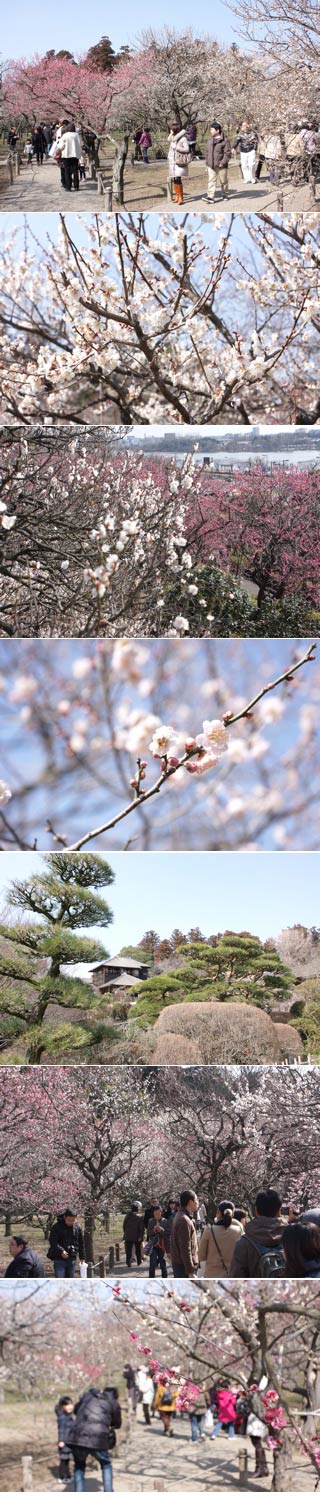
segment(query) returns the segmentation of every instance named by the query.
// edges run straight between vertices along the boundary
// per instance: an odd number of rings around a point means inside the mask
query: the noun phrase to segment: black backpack
[[[260,1278],[266,1279],[271,1278],[284,1278],[286,1271],[286,1262],[280,1241],[277,1245],[271,1246],[259,1246],[255,1244],[249,1239],[250,1244],[257,1250],[259,1257],[259,1262],[255,1274]],[[246,1232],[247,1240],[249,1237]]]
[[[173,1397],[172,1386],[168,1385],[161,1399],[161,1407],[171,1406]]]

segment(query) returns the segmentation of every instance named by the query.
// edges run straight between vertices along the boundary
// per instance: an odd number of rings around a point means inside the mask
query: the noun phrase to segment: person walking
[[[106,1386],[102,1392],[94,1386],[88,1389],[74,1407],[76,1417],[72,1433],[72,1442],[68,1439],[74,1458],[74,1487],[76,1492],[84,1492],[86,1460],[89,1455],[94,1456],[100,1464],[104,1491],[108,1492],[113,1491],[113,1476],[110,1452],[115,1445],[115,1431],[121,1427],[122,1421],[121,1410],[118,1398],[118,1391],[113,1387]]]
[[[48,156],[53,142],[53,128],[51,124],[46,124],[43,128],[44,135],[46,144],[46,152]]]
[[[176,1410],[177,1392],[173,1388],[170,1382],[162,1375],[158,1385],[154,1401],[154,1410],[158,1412],[164,1428],[164,1434],[173,1437],[173,1432],[171,1426],[172,1417]]]
[[[144,1418],[147,1425],[151,1425],[151,1413],[153,1409],[154,1401],[154,1385],[152,1377],[148,1368],[143,1368],[137,1371],[137,1382],[139,1391],[142,1398],[142,1406]]]
[[[70,125],[67,125],[64,131],[60,136],[58,144],[59,153],[64,166],[64,183],[66,191],[72,192],[72,185],[75,191],[79,191],[79,161],[82,155],[82,140],[73,121]]]
[[[320,1278],[320,1227],[310,1221],[306,1223],[289,1223],[284,1230],[282,1240],[282,1246],[285,1262],[285,1275],[306,1278]]]
[[[45,1274],[43,1264],[36,1252],[28,1245],[28,1242],[23,1235],[13,1235],[9,1241],[9,1250],[12,1257],[5,1271],[5,1278],[43,1278]]]
[[[186,129],[186,136],[189,146],[190,160],[196,160],[197,129],[197,124],[189,124]]]
[[[212,1435],[212,1440],[221,1434],[222,1427],[227,1427],[228,1438],[232,1440],[235,1436],[236,1403],[237,1395],[236,1389],[217,1389],[216,1394],[217,1414]]]
[[[132,1412],[135,1416],[139,1397],[139,1392],[136,1379],[136,1374],[133,1366],[127,1363],[124,1368],[123,1373],[127,1389],[128,1403],[131,1406]]]
[[[165,1248],[166,1220],[163,1218],[161,1205],[157,1205],[154,1209],[153,1216],[149,1219],[148,1228],[148,1242],[150,1254],[149,1265],[149,1278],[154,1278],[158,1265],[161,1270],[162,1278],[167,1278],[167,1266]]]
[[[77,1261],[79,1257],[80,1264],[84,1262],[84,1241],[81,1227],[76,1223],[76,1216],[71,1209],[67,1208],[63,1214],[59,1215],[50,1232],[48,1258],[53,1261],[55,1278],[73,1278],[76,1272]]]
[[[273,1436],[275,1434],[269,1426],[265,1417],[266,1409],[266,1405],[257,1388],[253,1387],[248,1391],[247,1402],[247,1409],[244,1413],[244,1432],[251,1442],[255,1452],[255,1477],[268,1477],[268,1466],[263,1441],[267,1438],[269,1434]]]
[[[185,129],[180,127],[175,121],[171,126],[168,139],[169,143],[168,161],[169,177],[173,184],[175,201],[180,207],[183,203],[184,199],[182,179],[188,175],[188,168],[190,157],[189,145]]]
[[[194,1403],[190,1408],[191,1438],[193,1442],[203,1439],[205,1441],[205,1433],[203,1429],[203,1422],[209,1407],[209,1401],[205,1391],[205,1384],[203,1382]]]
[[[42,165],[47,143],[42,125],[40,125],[35,127],[32,138],[33,149],[36,156],[37,165]]]
[[[165,1211],[164,1216],[164,1228],[165,1250],[167,1256],[171,1257],[171,1244],[172,1228],[178,1207],[176,1200],[171,1198]]]
[[[271,1189],[257,1193],[254,1218],[247,1223],[244,1233],[236,1240],[230,1270],[231,1278],[243,1277],[253,1278],[258,1275],[267,1278],[285,1275],[285,1263],[281,1247],[285,1222],[281,1214],[281,1199],[277,1191]]]
[[[210,128],[210,132],[206,148],[206,161],[208,176],[208,191],[207,196],[209,201],[214,201],[216,191],[219,186],[223,198],[227,197],[228,193],[228,166],[231,156],[231,147],[230,142],[225,135],[221,125],[214,119]]]
[[[258,140],[258,133],[256,129],[250,126],[247,120],[244,120],[237,134],[233,143],[233,150],[240,146],[240,160],[241,170],[244,182],[252,185],[255,181],[256,155]]]
[[[174,1277],[187,1278],[195,1278],[199,1263],[198,1242],[194,1220],[197,1214],[199,1204],[196,1194],[188,1190],[181,1192],[179,1208],[173,1222],[171,1236],[171,1253],[173,1273]]]
[[[304,176],[306,150],[304,132],[300,125],[293,124],[292,127],[285,131],[285,151],[291,180],[294,186],[299,186],[303,182]]]
[[[200,1268],[204,1264],[203,1274],[208,1278],[214,1278],[224,1274],[229,1275],[236,1242],[244,1232],[242,1224],[234,1219],[234,1203],[227,1201],[222,1201],[219,1205],[214,1223],[205,1227],[200,1240],[199,1249]]]
[[[125,1216],[123,1223],[123,1235],[125,1244],[126,1264],[129,1270],[131,1265],[133,1250],[135,1250],[137,1265],[140,1266],[142,1259],[142,1244],[144,1236],[144,1221],[142,1211],[142,1204],[138,1199],[132,1203],[132,1207]]]
[[[142,153],[143,164],[149,165],[148,151],[152,145],[152,140],[150,131],[147,127],[143,127],[140,137],[139,143]]]
[[[69,1396],[65,1395],[60,1398],[55,1407],[55,1413],[57,1417],[58,1433],[59,1475],[60,1480],[64,1482],[68,1481],[71,1477],[70,1468],[70,1460],[72,1456],[72,1451],[69,1445],[69,1438],[72,1438],[74,1426],[73,1413],[73,1404]]]
[[[266,139],[265,146],[265,157],[269,175],[269,179],[272,184],[278,185],[280,180],[282,164],[284,160],[284,145],[280,133],[274,132]]]

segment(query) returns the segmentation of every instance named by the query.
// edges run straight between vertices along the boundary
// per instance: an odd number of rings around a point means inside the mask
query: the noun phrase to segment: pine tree
[[[104,35],[99,42],[91,47],[87,53],[85,61],[88,66],[100,73],[111,72],[116,64],[117,59],[110,38]]]
[[[139,949],[143,950],[146,955],[154,961],[155,952],[160,940],[158,933],[153,929],[149,929],[143,936],[138,945]]]
[[[107,955],[105,948],[97,940],[79,935],[79,928],[97,926],[107,927],[112,921],[110,907],[98,892],[113,882],[114,876],[109,864],[95,854],[58,853],[46,856],[44,872],[24,881],[14,881],[9,896],[9,905],[34,916],[36,921],[19,920],[16,925],[0,924],[0,976],[6,980],[0,1001],[2,1047],[17,1038],[25,1038],[26,1060],[34,1064],[39,1062],[45,1051],[56,1058],[59,1054],[89,1047],[108,1033],[100,1021],[102,1009],[91,985],[80,978],[64,972],[65,966],[82,962],[89,964]],[[81,1025],[75,1026],[68,1020],[54,1023],[46,1017],[49,1005],[65,1010],[78,1009],[81,1013]]]
[[[219,937],[214,947],[204,941],[178,942],[176,931],[171,940],[176,939],[175,951],[185,959],[182,966],[159,976],[154,976],[136,987],[137,1002],[134,1014],[143,1022],[154,1023],[163,1008],[173,1003],[184,1002],[236,1001],[256,1005],[272,1015],[283,1003],[294,987],[294,977],[282,962],[276,950],[265,949],[259,938],[246,933],[226,933]]]

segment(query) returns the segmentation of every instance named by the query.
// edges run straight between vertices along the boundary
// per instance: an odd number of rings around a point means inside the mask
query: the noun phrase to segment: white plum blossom
[[[10,699],[12,703],[19,703],[33,696],[37,690],[37,679],[31,674],[19,674],[15,679],[10,695]]]
[[[12,792],[6,782],[0,779],[0,804],[5,805],[12,797]]]
[[[239,222],[225,215],[220,229],[217,217],[203,232],[200,224],[187,223],[180,235],[174,216],[159,216],[155,236],[146,215],[143,235],[133,216],[116,223],[112,215],[101,215],[86,224],[81,242],[81,269],[77,246],[67,243],[64,231],[43,255],[29,240],[19,257],[15,243],[5,246],[0,294],[3,409],[13,422],[63,422],[67,397],[69,416],[81,421],[101,417],[107,423],[136,421],[150,424],[187,421],[200,425],[223,420],[224,414],[233,420],[255,422],[259,408],[274,421],[317,420],[317,382],[319,303],[319,223],[316,215],[299,213],[283,220],[272,210],[268,216],[248,216],[239,230]],[[61,348],[55,335],[68,307],[67,346]],[[128,303],[128,291],[133,263],[137,268]],[[215,325],[211,318],[213,297],[219,314]],[[8,331],[14,310],[14,335]],[[205,379],[199,379],[199,368],[205,371]],[[100,517],[107,531],[107,517]]]
[[[81,681],[84,678],[91,672],[92,666],[92,661],[90,657],[78,657],[75,661],[72,669],[74,678]]]
[[[203,733],[197,736],[196,743],[210,753],[214,754],[217,760],[228,750],[230,737],[226,726],[222,720],[215,719],[210,721],[206,719],[203,723]]]
[[[171,726],[165,725],[159,725],[154,734],[149,746],[152,755],[156,758],[161,758],[175,753],[179,744],[179,736]]]
[[[187,633],[189,630],[189,622],[187,618],[181,615],[177,615],[174,620],[173,624],[175,629],[183,633]]]

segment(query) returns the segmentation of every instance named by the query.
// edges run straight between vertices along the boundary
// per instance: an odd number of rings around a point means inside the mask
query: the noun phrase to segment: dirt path
[[[61,188],[59,168],[48,158],[40,167],[35,163],[23,165],[20,176],[0,194],[0,211],[62,211],[104,211],[104,197],[98,195],[97,183],[88,179],[80,184],[79,193],[68,194]],[[229,175],[229,186],[228,209],[245,214],[249,211],[277,210],[279,190],[283,195],[283,210],[312,211],[315,205],[308,186],[293,189],[288,183],[282,184],[280,190],[273,187],[264,175],[257,184],[245,186],[237,163],[232,163]],[[154,210],[179,212],[167,197],[167,161],[151,162],[145,167],[138,163],[133,169],[130,160],[125,169],[125,208],[133,212]],[[185,209],[199,213],[220,211],[225,205],[219,190],[213,206],[207,202],[207,176],[204,163],[196,161],[190,165],[188,178],[184,182]],[[106,163],[106,172],[110,179],[112,165],[111,160]]]
[[[155,1491],[233,1492],[239,1488],[239,1452],[245,1450],[248,1456],[246,1488],[249,1492],[267,1493],[272,1489],[273,1452],[267,1453],[269,1472],[268,1478],[259,1480],[254,1477],[255,1458],[250,1441],[240,1436],[232,1440],[223,1435],[213,1441],[207,1437],[196,1443],[192,1443],[189,1419],[177,1417],[173,1424],[173,1439],[165,1437],[159,1418],[153,1418],[150,1428],[146,1426],[140,1407],[136,1419],[132,1420],[128,1431],[126,1416],[116,1451],[112,1456],[114,1489],[116,1493]],[[31,1421],[27,1411],[16,1413],[14,1430],[10,1442],[4,1429],[0,1437],[0,1492],[8,1494],[22,1489],[22,1453],[33,1453],[33,1492],[62,1493],[74,1493],[74,1477],[66,1483],[59,1481],[56,1457],[56,1431],[52,1407],[40,1422],[37,1416],[38,1437],[31,1438],[30,1431],[22,1438],[23,1425]],[[292,1491],[312,1492],[315,1486],[313,1471],[298,1453],[292,1477]],[[85,1491],[89,1493],[102,1492],[100,1467],[91,1457],[87,1464]]]

